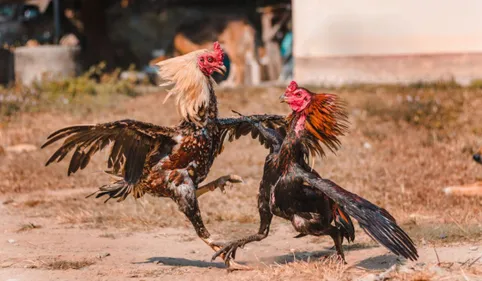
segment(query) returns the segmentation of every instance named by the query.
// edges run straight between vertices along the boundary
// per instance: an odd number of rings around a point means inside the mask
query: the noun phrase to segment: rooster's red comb
[[[296,91],[294,90],[298,89],[298,85],[295,81],[291,81],[288,87],[287,88],[288,91]]]
[[[217,42],[214,42],[213,46],[214,52],[216,56],[219,61],[222,61],[224,57],[224,53],[219,42],[215,41]]]

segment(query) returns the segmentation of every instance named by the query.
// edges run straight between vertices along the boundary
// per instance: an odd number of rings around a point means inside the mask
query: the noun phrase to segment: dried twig
[[[452,216],[449,212],[448,215],[460,230],[461,230],[466,234],[468,235],[469,234],[467,230],[462,227]]]
[[[434,251],[436,255],[437,260],[437,264],[439,267],[441,263],[440,260],[438,253],[436,250],[436,248],[434,244],[432,244],[433,246]]]
[[[473,259],[475,260],[471,262],[468,266],[469,268],[474,264],[480,259],[482,258],[482,255],[481,255],[475,259]]]
[[[470,280],[461,267],[461,271],[463,276],[466,281],[470,281]]]

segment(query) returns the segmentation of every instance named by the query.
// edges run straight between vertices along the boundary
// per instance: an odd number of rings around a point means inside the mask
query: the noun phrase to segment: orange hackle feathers
[[[309,151],[312,156],[318,155],[322,157],[325,153],[321,145],[324,144],[333,154],[341,145],[339,137],[344,135],[347,131],[348,127],[348,121],[344,103],[335,95],[322,93],[320,94],[316,94],[312,93],[310,103],[300,114],[293,114],[288,118],[293,118],[297,115],[305,118],[304,125],[305,133],[302,137],[302,142]],[[303,88],[302,89],[309,91]]]
[[[207,49],[203,49],[170,59],[162,61],[156,64],[159,68],[158,74],[163,83],[159,86],[171,86],[167,96],[164,100],[163,103],[172,95],[176,95],[176,105],[179,113],[184,120],[199,123],[201,120],[200,111],[208,107],[210,99],[210,93],[212,85],[216,82],[209,76],[204,75],[200,70],[197,64],[197,59],[199,55],[211,52]]]

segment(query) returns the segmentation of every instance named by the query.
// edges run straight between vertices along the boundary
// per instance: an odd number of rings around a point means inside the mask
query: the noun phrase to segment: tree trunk
[[[103,1],[95,0],[83,0],[81,10],[81,16],[84,27],[85,42],[83,48],[85,66],[90,66],[99,63],[104,60],[107,64],[107,68],[115,68],[115,63],[114,48],[113,44],[108,36],[107,20],[106,15],[106,11],[110,1],[101,0]]]

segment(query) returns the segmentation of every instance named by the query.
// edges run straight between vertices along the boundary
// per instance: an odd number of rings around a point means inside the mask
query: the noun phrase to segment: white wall
[[[293,0],[294,56],[300,58],[363,55],[431,54],[457,53],[472,52],[482,52],[482,0]]]

